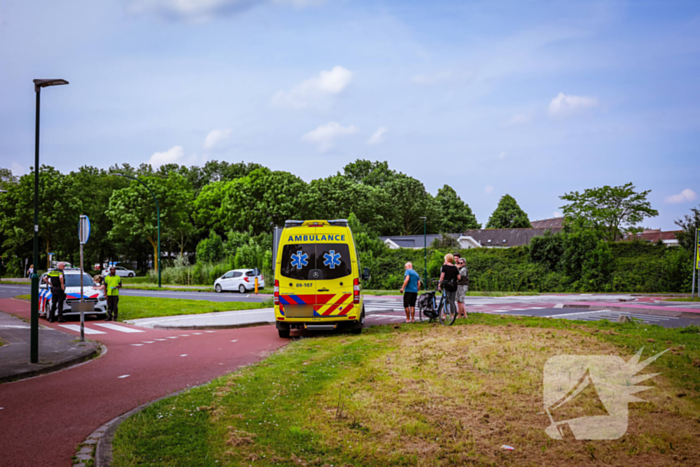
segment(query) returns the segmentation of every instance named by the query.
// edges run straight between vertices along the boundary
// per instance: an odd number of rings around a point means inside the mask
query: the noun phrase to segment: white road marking
[[[2,325],[1,327],[0,325],[0,329],[30,329],[30,326],[24,325]]]
[[[133,346],[142,346],[145,344],[130,344]]]
[[[155,341],[165,341],[168,339],[164,339],[156,338]]]
[[[128,375],[123,375],[118,377],[118,379],[121,379],[129,377],[131,375],[126,374]]]
[[[535,310],[542,309],[546,309],[546,307],[532,307],[528,309],[531,310]]]
[[[118,325],[111,323],[92,323],[96,326],[100,326],[100,327],[121,332],[128,333],[138,333],[145,332],[144,330],[136,329]]]
[[[80,326],[78,325],[62,325],[62,324],[58,326],[80,333]],[[87,334],[105,334],[105,332],[100,331],[92,329],[85,327],[84,329],[84,333]]]
[[[154,341],[142,341],[143,343],[150,344],[154,343]]]
[[[213,333],[216,331],[204,331],[207,333]]]
[[[200,335],[203,333],[193,333],[193,335]]]
[[[183,354],[181,355],[179,356],[181,357],[185,357],[189,354]]]
[[[563,308],[564,306],[564,304],[563,303],[559,303],[555,305],[554,304],[553,308]]]
[[[548,318],[554,318],[571,316],[584,315],[590,314],[605,313],[610,313],[610,310],[605,309],[607,310],[602,310],[590,311],[573,313],[559,314],[553,315],[543,316],[541,317]]]
[[[239,340],[233,340],[230,342],[234,343],[238,341]]]
[[[191,335],[187,334],[183,334],[185,335],[178,335],[181,337],[188,337]]]
[[[169,336],[166,338],[171,339],[176,339],[179,337],[175,336]]]

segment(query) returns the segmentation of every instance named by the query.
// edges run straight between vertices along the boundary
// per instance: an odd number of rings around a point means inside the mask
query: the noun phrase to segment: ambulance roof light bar
[[[321,226],[318,224],[326,222],[330,225],[337,226],[348,226],[348,221],[345,219],[335,219],[337,220],[319,221],[311,221],[289,220],[285,220],[285,227],[299,227],[303,225],[308,222],[313,222],[307,225],[317,226]]]

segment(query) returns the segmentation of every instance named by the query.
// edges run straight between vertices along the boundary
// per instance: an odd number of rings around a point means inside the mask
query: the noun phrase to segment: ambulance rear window
[[[321,272],[320,280],[336,279],[350,275],[352,272],[350,255],[348,245],[341,243],[337,244],[289,244],[284,246],[281,257],[281,276],[297,280],[314,280],[310,274],[313,269]]]

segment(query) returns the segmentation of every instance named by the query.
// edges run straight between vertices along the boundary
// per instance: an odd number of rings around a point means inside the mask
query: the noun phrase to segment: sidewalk
[[[0,338],[4,344],[0,346],[0,383],[26,378],[58,370],[89,359],[97,353],[100,347],[98,343],[89,341],[81,342],[73,336],[54,329],[40,326],[39,331],[39,362],[35,364],[30,363],[30,324],[8,313],[0,312]]]
[[[273,324],[275,323],[275,316],[273,308],[265,308],[267,309],[245,310],[185,315],[151,318],[147,318],[125,321],[126,323],[138,326],[157,329],[179,329],[183,330],[202,329],[224,329]]]

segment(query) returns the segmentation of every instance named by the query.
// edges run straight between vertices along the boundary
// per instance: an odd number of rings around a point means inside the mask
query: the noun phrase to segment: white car
[[[136,273],[132,270],[127,269],[121,266],[114,266],[116,270],[115,273],[117,276],[124,277],[135,277]],[[106,268],[102,271],[102,275],[105,276],[109,275],[109,273],[110,267]]]
[[[63,306],[63,316],[79,316],[80,312],[72,312],[70,303],[80,301],[80,277],[81,271],[78,269],[65,269],[64,272],[66,299]],[[96,290],[92,288],[95,284],[91,276],[87,273],[83,273],[83,294],[85,302],[92,302],[94,305],[94,310],[85,314],[101,317],[106,317],[107,309],[107,303],[105,294],[103,290]],[[52,294],[50,287],[43,281],[47,274],[43,274],[40,279],[39,292],[39,306],[40,312],[47,320],[50,312]]]
[[[220,293],[224,291],[232,291],[236,290],[241,293],[245,293],[248,291],[254,290],[255,286],[256,271],[253,269],[239,269],[235,270],[229,271],[215,281],[214,286],[216,292]],[[264,279],[262,275],[257,275],[259,288],[264,288]]]

